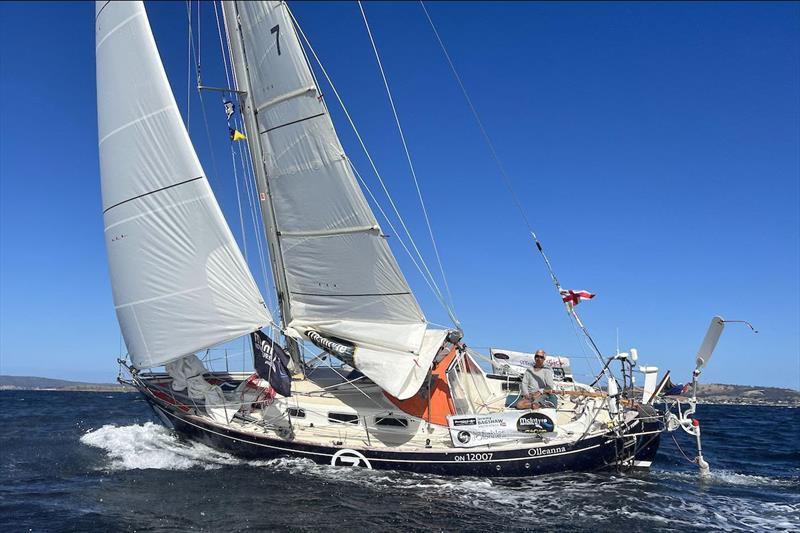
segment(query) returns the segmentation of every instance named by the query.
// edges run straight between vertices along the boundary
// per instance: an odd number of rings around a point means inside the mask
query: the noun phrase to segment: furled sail
[[[161,365],[207,347],[242,336],[272,321],[257,287],[217,203],[182,121],[162,65],[142,2],[96,2],[96,54],[99,148],[105,235],[115,309],[133,365],[142,368]]]
[[[425,319],[354,176],[302,50],[287,6],[282,2],[252,1],[223,3],[238,87],[248,92],[243,110],[257,132],[248,131],[253,153],[263,159],[254,161],[257,175],[263,176],[261,200],[274,215],[273,252],[281,254],[288,305],[283,308],[285,322],[299,337],[311,330],[355,343],[355,366],[389,393],[402,399],[417,392],[446,333],[427,331]]]

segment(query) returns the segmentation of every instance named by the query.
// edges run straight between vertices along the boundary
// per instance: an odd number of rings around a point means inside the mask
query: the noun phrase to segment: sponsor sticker
[[[467,448],[480,446],[512,440],[539,438],[544,434],[553,433],[555,429],[555,409],[550,409],[532,412],[508,411],[499,413],[472,415],[459,415],[447,417],[452,441],[454,446]]]
[[[537,412],[532,412],[520,416],[516,423],[517,431],[525,433],[541,433],[552,432],[555,427],[553,420],[545,414]]]

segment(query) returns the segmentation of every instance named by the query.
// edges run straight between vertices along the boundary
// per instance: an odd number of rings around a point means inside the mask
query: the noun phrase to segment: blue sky
[[[535,3],[431,3],[428,7],[564,286],[591,290],[599,296],[578,309],[604,352],[613,353],[617,328],[622,348],[637,347],[642,361],[671,369],[678,380],[689,378],[694,353],[713,314],[754,322],[760,334],[732,325],[723,337],[704,381],[800,387],[800,3]],[[120,340],[112,303],[103,238],[96,133],[93,4],[0,3],[0,373],[111,382]],[[579,354],[583,352],[418,4],[367,3],[366,7],[409,143],[468,345]],[[401,146],[356,3],[294,3],[295,13],[334,79],[429,262],[433,256]],[[228,220],[239,219],[220,100],[206,96],[213,149],[208,146],[196,91],[191,91],[191,136]],[[184,3],[147,3],[149,16],[179,107],[187,106],[187,23]],[[225,85],[211,7],[202,8],[201,51],[205,84]],[[394,250],[431,321],[446,323],[446,317],[400,248]],[[368,167],[332,98],[327,99],[345,148],[365,175]]]

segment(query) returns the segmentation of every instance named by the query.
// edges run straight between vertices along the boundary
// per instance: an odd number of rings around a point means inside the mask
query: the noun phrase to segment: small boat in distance
[[[459,324],[445,330],[430,325],[404,276],[338,138],[300,39],[302,34],[285,1],[222,1],[220,35],[231,83],[219,90],[231,99],[225,102],[233,142],[242,143],[254,189],[256,224],[265,243],[261,259],[270,262],[279,318],[275,320],[225,219],[196,154],[167,79],[142,2],[96,2],[96,45],[98,129],[105,237],[116,312],[128,352],[121,381],[138,389],[164,423],[184,436],[247,458],[296,456],[324,464],[457,475],[524,476],[572,470],[649,467],[655,457],[662,432],[682,427],[699,438],[699,426],[691,420],[692,409],[673,413],[669,406],[653,407],[666,382],[653,367],[637,367],[636,351],[610,357],[593,383],[577,383],[561,359],[554,390],[558,404],[542,409],[515,409],[520,376],[508,370],[525,355],[493,349],[491,374],[480,367],[481,354],[466,346]],[[227,341],[250,336],[255,371],[212,371],[195,355]],[[716,316],[698,362],[697,378],[721,332],[723,321]],[[635,389],[635,373],[644,373],[643,388]],[[620,380],[612,375],[611,363],[620,365]]]

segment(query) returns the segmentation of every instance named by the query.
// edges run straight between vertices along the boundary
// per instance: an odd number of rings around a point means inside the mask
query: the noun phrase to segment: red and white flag
[[[595,294],[585,291],[581,290],[577,291],[573,290],[565,290],[561,289],[560,292],[563,302],[567,304],[572,306],[577,305],[583,300],[589,300],[595,297]]]

